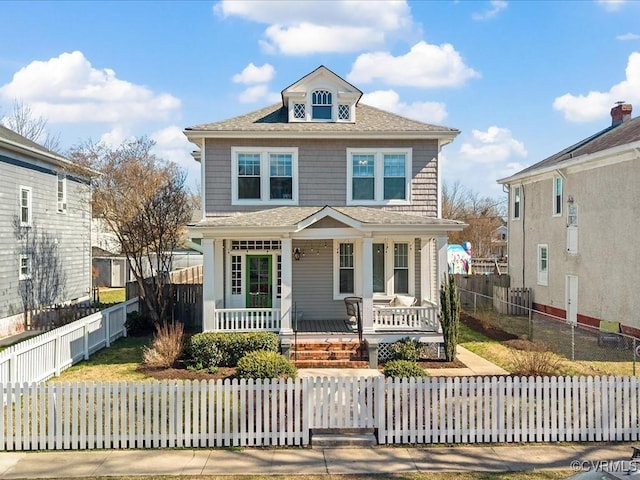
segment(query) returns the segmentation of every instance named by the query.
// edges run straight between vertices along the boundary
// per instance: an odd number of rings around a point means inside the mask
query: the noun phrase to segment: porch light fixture
[[[293,252],[293,256],[294,260],[299,261],[301,257],[301,252],[299,248],[295,248]]]

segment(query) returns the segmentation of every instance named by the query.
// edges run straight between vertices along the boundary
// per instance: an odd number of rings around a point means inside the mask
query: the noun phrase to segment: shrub
[[[446,362],[450,362],[454,360],[456,356],[456,350],[458,339],[460,308],[460,298],[453,275],[446,275],[445,280],[440,290],[441,310],[440,322],[442,327]]]
[[[429,373],[420,366],[414,362],[405,360],[391,360],[385,364],[383,371],[385,377],[403,378],[420,377],[427,377]]]
[[[190,340],[187,355],[187,364],[195,369],[209,369],[220,366],[231,367],[236,366],[241,357],[252,351],[263,350],[278,352],[279,348],[279,343],[277,335],[271,332],[239,333],[227,333],[207,332],[193,335]]]
[[[236,372],[236,377],[240,378],[251,379],[296,378],[297,371],[294,365],[282,355],[276,352],[264,350],[257,350],[246,355],[238,361]]]
[[[407,337],[395,342],[388,347],[391,355],[391,360],[405,360],[413,362],[417,361],[421,356],[421,344],[416,340]]]
[[[513,368],[512,373],[516,375],[533,376],[550,376],[559,374],[560,367],[562,362],[562,357],[549,350],[547,346],[541,343],[522,340],[513,340],[506,343],[514,349],[511,351]]]
[[[166,323],[167,322],[157,325],[153,341],[150,347],[143,347],[143,362],[147,365],[153,367],[172,367],[182,354],[184,346],[184,328],[183,324],[178,322]]]
[[[155,326],[153,322],[149,316],[144,315],[139,312],[132,312],[127,314],[127,318],[125,322],[125,326],[128,336],[146,336],[154,332]]]

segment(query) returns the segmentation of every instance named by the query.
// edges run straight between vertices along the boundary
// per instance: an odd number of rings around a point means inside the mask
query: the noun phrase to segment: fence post
[[[111,334],[110,323],[110,312],[109,310],[105,310],[102,314],[104,320],[105,326],[105,347],[107,348],[111,346],[110,341]],[[126,311],[126,306],[125,307],[125,313]],[[126,301],[125,304],[126,305]]]
[[[528,310],[528,337],[529,341],[533,341],[533,333],[532,314],[532,309],[529,305]]]
[[[60,364],[61,348],[61,337],[58,331],[54,338],[54,375],[59,376],[61,372]]]
[[[575,361],[575,326],[572,322],[571,327],[572,336],[571,343],[571,360],[574,361]]]
[[[636,340],[637,340],[635,336],[633,338],[633,375],[635,378],[636,374],[636,366],[637,352],[636,347],[637,349]]]
[[[84,360],[88,360],[89,358],[89,339],[88,322],[85,320],[83,323],[83,346]]]
[[[474,316],[477,312],[477,294],[474,290],[473,295],[473,308]]]
[[[14,383],[18,381],[17,378],[17,361],[15,352],[13,353],[12,353],[9,359],[9,381],[6,383]]]

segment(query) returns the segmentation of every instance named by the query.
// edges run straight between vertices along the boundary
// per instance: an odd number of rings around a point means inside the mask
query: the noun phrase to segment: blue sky
[[[616,101],[631,102],[640,113],[640,1],[393,1],[232,1],[156,1],[0,2],[0,18],[3,26],[0,44],[0,117],[10,114],[16,99],[47,119],[50,133],[59,134],[63,148],[90,138],[116,144],[133,135],[147,135],[157,141],[157,153],[186,167],[190,186],[199,185],[199,166],[188,154],[193,149],[181,132],[185,127],[240,115],[279,101],[281,90],[323,64],[365,92],[362,102],[426,122],[457,128],[462,132],[443,152],[444,181],[457,182],[482,195],[503,198],[502,189],[495,182],[611,124],[609,111]]]

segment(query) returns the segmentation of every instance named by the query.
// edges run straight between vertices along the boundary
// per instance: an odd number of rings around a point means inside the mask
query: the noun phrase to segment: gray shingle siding
[[[347,148],[412,148],[412,204],[404,206],[388,206],[383,208],[389,210],[416,213],[433,217],[437,216],[437,194],[438,144],[436,140],[382,140],[314,139],[302,140],[280,139],[207,139],[205,150],[205,182],[206,216],[210,217],[231,215],[237,212],[248,212],[272,208],[268,205],[242,206],[232,205],[231,190],[231,148],[243,146],[262,147],[298,147],[299,206],[346,206],[347,186]]]

